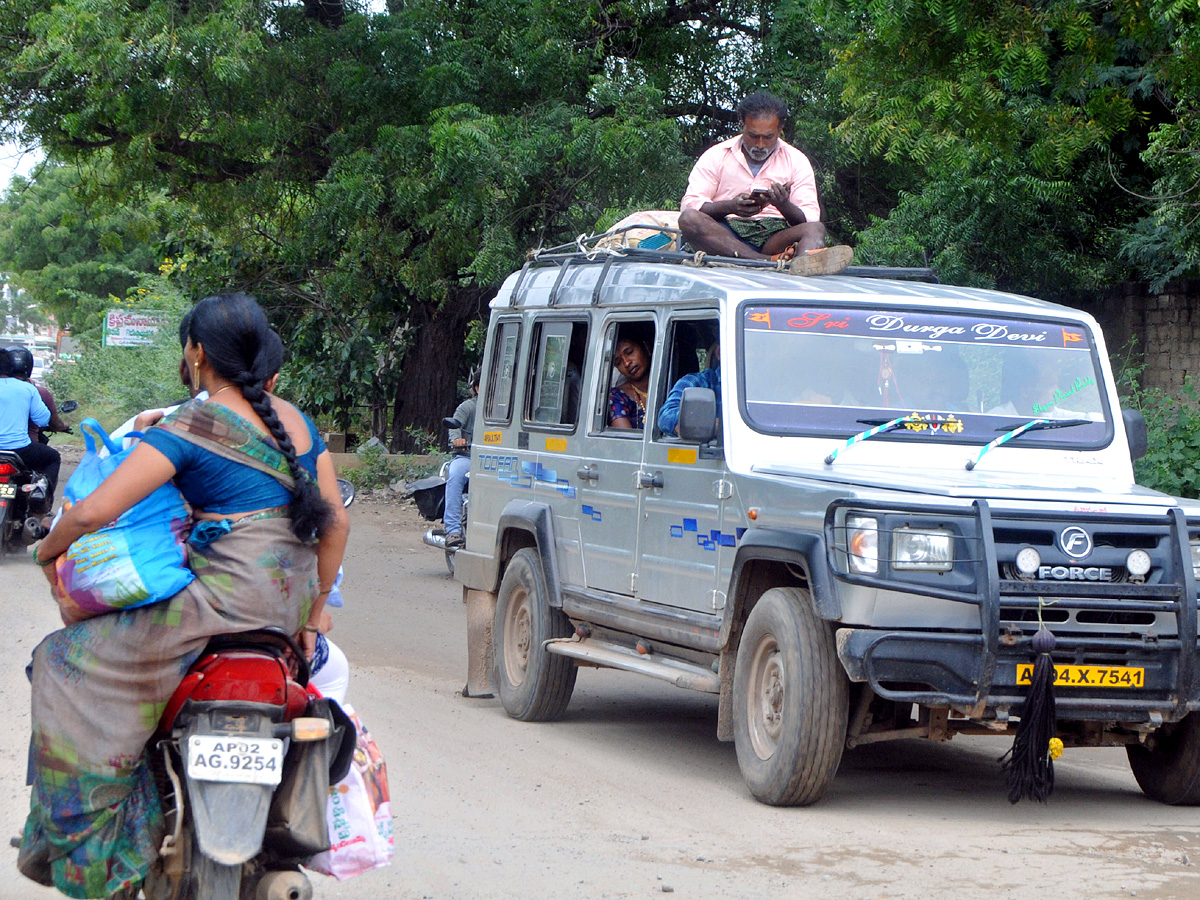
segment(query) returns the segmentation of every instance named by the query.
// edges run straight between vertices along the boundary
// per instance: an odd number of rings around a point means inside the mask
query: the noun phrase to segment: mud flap
[[[272,798],[276,785],[203,780],[194,777],[188,770],[186,746],[192,735],[220,735],[235,739],[241,737],[271,737],[273,725],[266,717],[248,716],[244,718],[258,720],[261,724],[247,722],[251,727],[238,733],[214,727],[209,714],[201,714],[187,731],[181,743],[184,760],[184,774],[193,825],[200,850],[207,858],[229,867],[253,858],[261,849]]]
[[[463,697],[488,698],[494,696],[493,671],[494,665],[493,642],[493,625],[497,600],[497,593],[464,588],[464,602],[467,606],[468,626],[468,664],[467,683],[463,692]]]

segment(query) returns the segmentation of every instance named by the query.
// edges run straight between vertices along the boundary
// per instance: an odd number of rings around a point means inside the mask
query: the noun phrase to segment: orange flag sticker
[[[1079,333],[1074,333],[1063,329],[1062,333],[1064,345],[1068,343],[1077,342],[1083,342],[1083,335]]]
[[[748,321],[761,322],[765,322],[770,328],[770,316],[769,311],[765,312],[748,313]]]

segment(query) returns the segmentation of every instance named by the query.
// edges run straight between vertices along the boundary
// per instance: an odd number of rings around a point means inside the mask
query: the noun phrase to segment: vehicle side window
[[[485,404],[485,421],[503,424],[511,422],[513,392],[520,331],[520,323],[516,321],[506,321],[501,323],[492,351],[489,370],[488,385],[488,392]]]
[[[684,387],[693,382],[692,386],[700,385],[703,373],[716,368],[715,358],[719,333],[719,325],[717,319],[695,319],[691,320],[677,320],[672,323],[666,348],[668,355],[664,369],[666,375],[657,387],[657,394],[660,399],[656,407],[658,412],[654,436],[669,439],[674,437],[673,430],[661,427],[661,423],[670,423],[677,414],[679,397]],[[681,384],[681,380],[689,376],[689,381]]]
[[[525,420],[528,424],[555,426],[573,425],[577,423],[587,341],[587,323],[556,320],[539,322],[535,326],[532,346],[536,355],[527,396]]]
[[[650,388],[649,379],[655,343],[655,327],[652,319],[612,323],[607,331],[599,377],[597,381],[598,397],[595,416],[597,428],[612,436],[640,436],[646,425]]]

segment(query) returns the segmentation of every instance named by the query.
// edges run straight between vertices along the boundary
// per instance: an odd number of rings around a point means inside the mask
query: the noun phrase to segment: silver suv
[[[1093,318],[1077,310],[1000,292],[849,275],[806,279],[758,266],[637,250],[542,253],[507,280],[493,301],[472,460],[469,540],[456,565],[468,607],[469,694],[496,693],[513,718],[544,721],[564,714],[580,664],[618,667],[719,696],[718,738],[734,741],[743,778],[756,799],[779,806],[815,803],[832,781],[844,748],[886,739],[1016,732],[1036,665],[1033,638],[1040,627],[1054,633],[1051,731],[1068,747],[1126,745],[1136,779],[1149,796],[1168,803],[1200,804],[1200,666],[1198,662],[1197,579],[1200,574],[1200,506],[1136,486],[1130,461],[1145,450],[1145,420],[1120,408],[1101,332]],[[612,427],[609,393],[622,381],[613,361],[617,342],[636,333],[652,355],[643,429]]]

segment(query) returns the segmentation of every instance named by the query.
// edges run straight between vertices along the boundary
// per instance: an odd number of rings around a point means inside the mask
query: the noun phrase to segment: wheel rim
[[[773,635],[767,634],[759,641],[752,658],[747,713],[751,744],[757,756],[763,760],[771,759],[777,749],[783,728],[783,711],[786,694],[786,675],[778,643]]]
[[[528,665],[532,640],[531,607],[529,594],[525,591],[514,592],[509,602],[505,617],[504,648],[504,662],[507,677],[511,685],[518,686],[523,683]]]

